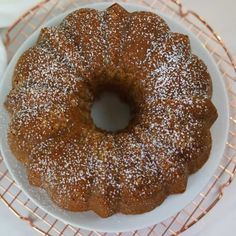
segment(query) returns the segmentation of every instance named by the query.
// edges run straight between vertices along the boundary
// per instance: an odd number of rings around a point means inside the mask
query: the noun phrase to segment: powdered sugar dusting
[[[118,210],[120,203],[143,201],[159,195],[163,198],[180,185],[179,192],[185,188],[189,165],[203,153],[211,149],[204,143],[210,139],[209,129],[216,118],[216,111],[210,100],[211,96],[211,79],[203,62],[192,54],[188,37],[177,33],[170,32],[169,28],[161,18],[153,13],[141,12],[129,13],[117,4],[104,11],[100,12],[92,9],[82,9],[72,13],[58,26],[43,29],[36,45],[22,55],[15,70],[13,88],[7,98],[6,105],[12,116],[9,134],[9,139],[16,153],[23,150],[28,161],[29,177],[33,184],[43,187],[49,192],[53,200],[66,209],[87,210],[91,208],[94,201],[99,201],[107,210],[105,216],[112,214]],[[108,83],[116,85],[118,80],[131,86],[130,97],[139,98],[135,118],[126,130],[113,134],[102,132],[95,127],[90,116],[90,109],[95,97],[93,87],[99,83],[105,84]]]

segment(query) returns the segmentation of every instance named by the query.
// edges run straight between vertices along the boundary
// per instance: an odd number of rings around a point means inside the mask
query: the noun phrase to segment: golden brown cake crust
[[[92,9],[80,9],[67,16],[59,26],[43,29],[35,46],[27,50],[20,58],[16,66],[13,81],[13,87],[5,103],[6,107],[11,115],[11,120],[8,137],[10,146],[17,159],[26,165],[30,184],[45,189],[58,206],[71,211],[83,211],[92,210],[102,217],[107,217],[116,213],[137,214],[149,211],[160,205],[169,194],[185,192],[188,176],[202,167],[209,157],[212,143],[210,129],[217,117],[217,112],[211,101],[212,89],[211,79],[204,62],[192,53],[189,38],[185,35],[171,32],[167,24],[156,14],[149,12],[128,12],[118,4],[114,4],[103,12]],[[124,98],[133,102],[135,106],[135,117],[126,129],[116,133],[107,133],[95,127],[90,115],[91,106],[99,90],[109,88],[119,91]]]

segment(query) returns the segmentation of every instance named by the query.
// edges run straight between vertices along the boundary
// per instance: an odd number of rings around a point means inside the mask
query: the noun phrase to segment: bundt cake
[[[9,145],[16,158],[26,166],[30,184],[43,188],[47,191],[52,200],[59,206],[70,211],[83,211],[92,210],[102,217],[107,217],[116,213],[137,214],[149,211],[160,205],[169,194],[185,192],[188,176],[198,170],[208,159],[212,144],[210,129],[217,117],[217,112],[211,101],[212,91],[211,78],[203,61],[192,53],[188,36],[171,32],[164,20],[154,13],[148,12],[128,12],[117,3],[102,12],[92,9],[80,9],[69,14],[60,25],[42,29],[36,44],[25,52],[19,59],[15,69],[12,88],[6,100],[5,105],[11,116],[8,135]],[[132,106],[132,119],[126,128],[117,132],[108,132],[96,127],[91,116],[91,106],[103,90],[114,90]]]

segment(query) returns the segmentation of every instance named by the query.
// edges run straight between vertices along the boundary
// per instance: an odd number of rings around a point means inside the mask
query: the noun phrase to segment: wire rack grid
[[[46,213],[34,204],[22,191],[16,184],[10,175],[0,154],[0,198],[13,212],[19,218],[27,222],[36,230],[43,235],[54,236],[73,236],[111,235],[127,236],[131,235],[136,236],[143,235],[152,236],[177,235],[186,230],[197,222],[209,212],[222,197],[224,193],[224,189],[231,183],[236,173],[236,103],[234,103],[236,99],[236,67],[230,53],[221,39],[208,24],[205,20],[201,18],[198,14],[192,11],[185,11],[180,1],[176,0],[119,0],[122,2],[136,3],[158,10],[179,21],[189,30],[195,34],[201,41],[215,61],[225,82],[228,91],[230,111],[230,117],[229,121],[230,125],[228,140],[222,160],[217,170],[206,187],[199,193],[191,203],[175,215],[166,220],[148,228],[141,230],[132,232],[112,234],[94,232],[76,228],[70,225],[65,224]],[[102,0],[44,0],[28,11],[17,20],[7,31],[5,35],[5,47],[6,45],[9,61],[21,44],[36,30],[51,18],[69,9],[82,7],[85,4],[97,2],[102,2]]]

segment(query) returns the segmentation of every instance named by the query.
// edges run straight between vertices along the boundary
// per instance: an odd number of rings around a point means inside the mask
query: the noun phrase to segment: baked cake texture
[[[65,18],[60,25],[42,29],[37,43],[23,54],[16,65],[12,88],[6,100],[5,105],[11,116],[8,137],[10,147],[16,158],[26,166],[30,184],[43,188],[47,191],[53,201],[62,208],[72,211],[83,211],[92,210],[102,217],[107,217],[119,212],[126,214],[137,214],[149,211],[160,205],[168,195],[185,192],[188,176],[202,167],[209,157],[212,143],[210,129],[217,117],[217,112],[211,101],[212,91],[212,82],[205,63],[192,53],[188,36],[172,32],[162,18],[152,12],[128,12],[117,3],[105,10],[83,9],[74,11]],[[126,129],[113,133],[107,132],[96,127],[91,117],[91,107],[99,92],[103,89],[116,91],[133,106],[133,118]]]

